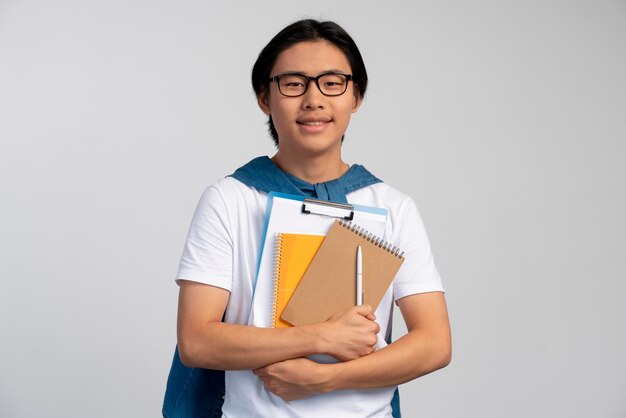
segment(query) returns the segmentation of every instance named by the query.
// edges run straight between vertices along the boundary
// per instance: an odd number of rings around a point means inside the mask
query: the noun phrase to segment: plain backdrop
[[[626,4],[623,0],[437,1],[402,1],[232,2],[139,0],[0,0],[0,416],[10,418],[158,417],[175,341],[177,287],[173,280],[191,216],[202,189],[254,157],[275,152],[250,86],[249,73],[260,49],[285,25],[303,17],[336,20],[354,37],[362,51],[371,81],[364,104],[353,119],[344,144],[345,161],[360,164],[415,199],[423,216],[446,290],[454,338],[454,360],[446,369],[401,386],[404,417],[516,417],[621,418],[626,417],[626,325],[626,75]],[[405,332],[397,319],[395,335]]]

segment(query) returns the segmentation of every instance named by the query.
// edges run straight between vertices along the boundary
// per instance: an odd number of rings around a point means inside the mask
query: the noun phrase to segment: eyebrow
[[[276,76],[289,75],[297,75],[308,76],[305,72],[301,71],[286,71],[275,75],[278,75]],[[330,73],[334,73],[349,74],[342,70],[336,69],[329,69],[321,72],[316,75],[316,76]]]

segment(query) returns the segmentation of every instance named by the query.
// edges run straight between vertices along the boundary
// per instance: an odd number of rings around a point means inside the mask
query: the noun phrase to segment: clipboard
[[[303,234],[326,235],[335,221],[341,219],[354,222],[360,226],[379,236],[384,236],[388,214],[387,209],[362,205],[338,203],[275,192],[269,192],[256,276],[253,288],[252,306],[248,324],[259,327],[271,328],[272,320],[273,286],[274,242],[278,233],[298,233]]]

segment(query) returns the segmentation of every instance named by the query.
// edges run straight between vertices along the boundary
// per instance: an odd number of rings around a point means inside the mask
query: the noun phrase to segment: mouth
[[[297,123],[301,125],[310,126],[321,126],[329,122],[315,121],[308,121],[304,122],[298,121]]]
[[[317,127],[318,126],[323,126],[327,124],[333,120],[330,118],[321,117],[317,117],[315,118],[306,118],[298,119],[296,122],[297,124],[305,126]]]
[[[304,118],[296,121],[299,128],[302,133],[316,135],[321,133],[325,131],[333,120],[329,118]]]

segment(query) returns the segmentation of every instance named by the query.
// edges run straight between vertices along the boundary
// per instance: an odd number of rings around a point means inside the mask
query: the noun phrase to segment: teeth
[[[323,124],[326,122],[316,121],[308,121],[304,122],[300,122],[301,124],[309,126],[318,126]]]

